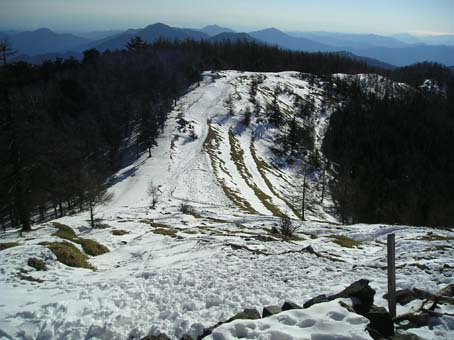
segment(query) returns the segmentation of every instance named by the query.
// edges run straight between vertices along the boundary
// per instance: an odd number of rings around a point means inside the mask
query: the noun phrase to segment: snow
[[[258,320],[237,320],[227,324],[222,325],[214,330],[212,334],[206,338],[212,340],[256,339],[267,340],[290,340],[295,339],[299,340],[308,339],[320,340],[341,339],[367,340],[371,338],[365,329],[369,322],[366,318],[354,313],[348,312],[345,308],[340,305],[338,299],[331,302],[315,305],[305,310],[294,310],[283,312],[273,316]]]
[[[97,211],[106,229],[90,229],[86,211],[57,220],[75,229],[78,236],[95,240],[108,247],[111,252],[88,259],[97,271],[65,266],[40,242],[62,241],[51,234],[57,230],[49,224],[34,226],[34,231],[21,237],[16,230],[2,235],[2,242],[17,242],[21,245],[0,252],[0,339],[136,339],[149,334],[165,333],[174,340],[186,333],[196,337],[206,328],[228,319],[245,308],[262,308],[268,305],[281,305],[286,299],[300,304],[320,294],[335,294],[360,278],[368,278],[376,292],[375,305],[388,306],[383,296],[386,291],[386,236],[392,232],[396,234],[397,250],[397,289],[418,288],[435,292],[452,282],[454,265],[452,239],[454,232],[420,227],[372,225],[338,226],[336,216],[331,212],[332,202],[328,191],[324,204],[313,206],[304,223],[297,219],[286,200],[294,189],[295,167],[285,163],[271,151],[276,136],[283,133],[254,117],[248,128],[241,124],[246,105],[250,107],[249,84],[257,74],[227,71],[205,73],[202,83],[179,100],[149,159],[147,153],[117,174],[110,189],[114,199]],[[296,339],[336,332],[341,337],[367,339],[363,319],[342,309],[334,301],[328,305],[290,312],[261,321],[240,322],[224,326],[217,332],[228,339],[238,327],[262,340],[285,336]],[[289,89],[304,98],[313,98],[316,108],[312,118],[316,123],[318,147],[329,120],[330,109],[322,110],[321,100],[324,94],[317,79],[311,85],[294,72],[260,74],[265,79],[259,86],[257,100],[264,105],[276,86]],[[270,235],[269,230],[280,222],[269,206],[293,216],[293,222],[300,225],[300,240],[285,242]],[[440,325],[408,330],[424,339],[441,339],[454,338],[453,318],[445,317]],[[343,235],[362,242],[359,247],[345,248],[333,243],[332,235]],[[151,210],[147,189],[150,181],[159,186],[161,195],[156,208]],[[26,264],[31,256],[45,260],[48,271],[36,271]],[[310,178],[309,198],[315,201],[321,196],[317,188],[318,173]],[[198,138],[192,140],[189,129],[178,129],[180,117],[191,123]],[[231,157],[233,146],[228,131],[233,131],[235,144],[243,153],[238,162]],[[225,193],[233,192],[240,201],[248,201],[255,213],[245,210]],[[210,154],[205,143],[211,127],[218,134]],[[291,96],[285,92],[278,97],[281,108],[291,107]],[[225,102],[229,95],[235,98],[235,115],[229,116]],[[183,214],[178,210],[182,201],[194,206],[194,214]],[[398,308],[400,314],[419,308],[421,300]],[[175,237],[154,234],[156,228],[174,230]],[[24,281],[17,275],[22,271],[43,283]],[[258,158],[267,165],[260,169],[252,153],[252,142]],[[427,240],[428,232],[443,236],[438,240]],[[302,251],[309,245],[323,257]],[[114,236],[112,230],[124,230],[129,234]],[[440,310],[453,313],[443,304]],[[286,320],[296,321],[294,325],[285,324]],[[269,197],[265,203],[260,192]],[[309,326],[300,329],[296,324]]]

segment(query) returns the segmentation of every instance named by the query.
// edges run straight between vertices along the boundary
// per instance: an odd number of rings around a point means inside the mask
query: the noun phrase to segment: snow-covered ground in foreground
[[[39,242],[59,240],[51,235],[56,229],[50,224],[35,227],[34,231],[21,237],[15,231],[2,235],[1,242],[19,242],[18,246],[0,251],[0,339],[133,339],[149,334],[165,333],[174,340],[187,333],[197,337],[202,330],[228,318],[246,308],[262,308],[268,305],[280,305],[286,300],[300,304],[317,295],[337,293],[358,279],[367,278],[377,292],[375,304],[386,307],[387,301],[381,297],[386,291],[386,236],[395,232],[397,245],[397,289],[418,288],[435,292],[453,281],[453,232],[416,227],[369,225],[338,226],[330,212],[332,204],[328,196],[324,204],[313,208],[308,214],[309,222],[298,222],[287,197],[293,185],[294,169],[281,164],[270,150],[276,131],[254,117],[249,128],[241,124],[248,101],[249,83],[257,74],[232,72],[206,73],[203,82],[179,100],[150,158],[145,155],[118,173],[111,189],[114,199],[98,211],[106,228],[91,230],[88,226],[88,213],[82,213],[57,220],[72,227],[80,237],[96,240],[109,248],[111,252],[88,259],[97,271],[66,266],[57,261],[52,252]],[[257,100],[264,104],[269,100],[275,86],[288,87],[304,99],[312,98],[318,111],[323,90],[300,79],[297,73],[286,72],[278,74],[263,74],[264,79],[258,89]],[[269,230],[280,221],[275,212],[284,212],[295,218],[293,223],[301,223],[300,240],[288,242],[271,236]],[[408,331],[427,339],[454,339],[454,319],[446,316],[440,324]],[[321,321],[330,312],[314,307],[315,323],[300,334],[319,334]],[[151,209],[147,188],[150,181],[160,187],[161,197],[155,209]],[[268,326],[292,337],[295,331],[277,323],[278,317],[272,317],[269,325],[256,321],[257,327]],[[330,116],[322,111],[315,115],[317,136],[321,138]],[[46,260],[49,270],[37,272],[26,264],[31,256]],[[338,245],[332,235],[342,235],[361,242],[357,247],[348,248]],[[352,330],[367,339],[363,323],[354,324],[343,323],[338,332]],[[286,313],[287,317],[302,322],[308,310]],[[194,207],[193,214],[182,214],[178,208],[184,200]],[[44,281],[40,283],[21,280],[18,274],[25,269],[31,277]],[[404,307],[398,306],[398,315],[418,307],[420,300]],[[225,101],[231,95],[234,99],[234,115],[229,115]],[[281,109],[292,104],[284,92],[279,98]],[[323,257],[300,251],[309,245]],[[112,230],[124,230],[127,234],[115,237]],[[175,232],[172,236],[158,235],[159,230]],[[181,127],[180,118],[185,119],[192,126]],[[352,316],[333,307],[333,312],[343,313],[346,320]],[[319,194],[314,188],[310,193],[315,200]],[[191,137],[191,129],[197,136],[196,140]]]
[[[369,335],[365,328],[369,322],[369,320],[359,315],[348,311],[335,300],[331,302],[322,304],[316,305],[304,310],[293,310],[280,313],[271,317],[258,320],[239,320],[219,326],[207,339],[212,340],[257,339],[282,340],[305,339],[323,340],[336,339],[346,339],[365,340],[370,339]]]

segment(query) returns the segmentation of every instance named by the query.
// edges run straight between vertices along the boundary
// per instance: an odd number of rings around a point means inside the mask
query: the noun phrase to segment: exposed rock
[[[414,313],[410,313],[402,315],[401,315],[397,317],[394,319],[394,323],[398,325],[399,329],[406,329],[422,327],[429,325],[431,316],[427,313],[416,314]]]
[[[416,294],[411,290],[407,289],[403,289],[405,290],[400,290],[396,291],[396,302],[402,305],[405,305],[414,300],[418,298]],[[388,298],[388,294],[386,294],[382,297],[386,299]]]
[[[374,339],[387,338],[394,335],[394,325],[391,316],[387,310],[383,307],[373,306],[370,310],[365,316],[370,320],[370,325],[369,323],[368,328],[375,330],[369,333]],[[381,335],[377,337],[374,336]]]
[[[254,308],[255,309],[246,309],[239,313],[234,316],[226,321],[225,323],[230,322],[234,320],[242,319],[246,319],[253,320],[260,319],[261,317],[260,313]]]
[[[281,313],[282,311],[282,309],[278,306],[268,306],[263,308],[263,313],[262,311],[263,318],[277,314]]]
[[[325,294],[323,294],[318,296],[317,296],[311,299],[304,303],[303,308],[308,308],[312,306],[313,305],[330,301],[328,298]]]
[[[365,279],[360,280],[355,282],[345,289],[339,293],[328,297],[329,300],[340,298],[352,298],[354,311],[359,314],[364,315],[370,310],[373,304],[374,300],[375,291],[369,285],[369,281]]]
[[[302,307],[293,302],[285,301],[282,307],[281,306],[282,311],[292,310],[297,309],[302,309]]]
[[[377,340],[379,340],[384,339],[381,333],[377,331],[377,330],[373,328],[368,325],[366,328],[367,331],[372,339]]]
[[[425,300],[429,300],[440,303],[449,304],[454,305],[454,298],[449,296],[443,295],[438,295],[425,291],[415,288],[414,287],[413,291],[419,299]]]
[[[316,254],[316,253],[312,246],[308,246],[304,248],[303,251],[306,252],[310,253],[311,254]]]
[[[163,334],[158,334],[160,335],[148,335],[142,338],[141,340],[171,340],[167,335]]]
[[[451,297],[454,297],[454,284],[449,284],[449,285],[439,291],[438,294],[439,295]]]
[[[179,339],[182,340],[195,340],[193,337],[187,334],[185,334]]]
[[[348,310],[349,312],[354,313],[355,313],[354,309],[352,308],[353,307],[344,302],[340,300],[339,303],[342,307]]]
[[[213,326],[204,329],[203,333],[196,340],[200,340],[211,334],[214,329],[225,323],[228,323],[235,320],[242,319],[246,319],[253,320],[260,319],[261,317],[260,313],[255,309],[244,309],[243,311],[238,313],[232,317],[225,321],[221,322],[218,323]]]
[[[413,334],[400,334],[390,337],[390,340],[417,340],[421,339],[417,336]]]

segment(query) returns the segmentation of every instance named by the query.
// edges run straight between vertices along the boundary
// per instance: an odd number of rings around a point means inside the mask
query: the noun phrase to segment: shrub
[[[48,245],[48,247],[54,254],[57,258],[59,262],[71,267],[85,268],[95,270],[95,268],[87,262],[88,257],[84,254],[74,245],[67,242],[53,242]]]
[[[293,224],[291,218],[285,215],[280,218],[279,233],[285,236],[289,237],[293,237],[298,230],[299,226]]]
[[[29,266],[34,268],[39,271],[43,271],[47,270],[47,267],[45,262],[39,259],[33,257],[28,259],[27,263]]]
[[[186,201],[185,201],[181,203],[179,209],[183,214],[193,214],[194,212],[194,208]]]

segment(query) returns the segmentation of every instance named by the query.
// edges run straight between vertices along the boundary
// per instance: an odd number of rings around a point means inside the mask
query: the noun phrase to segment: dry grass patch
[[[155,234],[166,236],[175,237],[177,237],[177,231],[173,229],[167,228],[157,228],[152,231]]]
[[[430,233],[429,234],[419,237],[418,240],[431,241],[453,241],[454,239],[454,237],[444,236],[436,234]]]
[[[57,258],[59,262],[71,267],[84,268],[94,270],[96,269],[93,266],[87,262],[88,257],[80,251],[77,247],[70,243],[66,242],[51,242],[47,246],[54,254]]]
[[[330,235],[329,238],[333,239],[333,242],[343,247],[348,248],[352,248],[360,246],[363,242],[351,239],[343,235]]]
[[[171,227],[169,225],[162,223],[155,222],[151,222],[150,225],[155,228],[159,228],[168,229]]]
[[[112,233],[115,236],[121,236],[129,234],[129,232],[124,230],[112,230],[111,234]]]
[[[109,252],[109,249],[105,246],[101,244],[96,241],[88,239],[80,238],[77,237],[73,229],[66,225],[54,221],[53,226],[59,230],[52,235],[60,238],[68,240],[81,245],[85,253],[92,256],[97,256]]]
[[[20,244],[16,242],[8,242],[6,243],[0,243],[0,251],[3,250],[18,246]]]
[[[58,230],[54,233],[52,235],[60,238],[72,241],[77,238],[76,234],[72,228],[68,226],[58,222],[54,222],[52,223],[53,227],[57,228]]]
[[[209,120],[209,129],[207,137],[204,142],[203,147],[204,151],[206,151],[210,159],[215,176],[223,191],[227,198],[242,210],[249,213],[254,214],[259,213],[254,209],[253,209],[249,202],[240,196],[233,190],[227,186],[224,179],[219,176],[218,172],[219,168],[223,169],[226,174],[229,172],[225,168],[225,162],[219,157],[220,151],[219,151],[222,138],[221,134],[212,126]]]
[[[193,235],[194,234],[198,234],[200,233],[196,230],[190,229],[186,230],[186,229],[182,231],[184,233]]]
[[[279,198],[286,203],[286,204],[298,218],[302,219],[302,216],[299,210],[295,208],[291,202],[280,195],[274,188],[272,184],[266,175],[266,171],[272,172],[270,166],[262,159],[258,156],[255,147],[253,143],[251,143],[250,150],[253,159],[259,172],[265,183],[269,189],[275,196]]]
[[[282,212],[272,203],[272,198],[261,190],[255,183],[251,174],[247,168],[244,161],[244,152],[241,148],[239,143],[232,130],[229,131],[230,155],[238,170],[241,176],[249,187],[253,190],[255,195],[268,210],[275,216],[283,216]]]
[[[110,250],[105,246],[101,244],[96,241],[88,239],[84,239],[80,238],[75,242],[81,245],[85,253],[92,256],[96,256],[104,254],[109,252]]]

